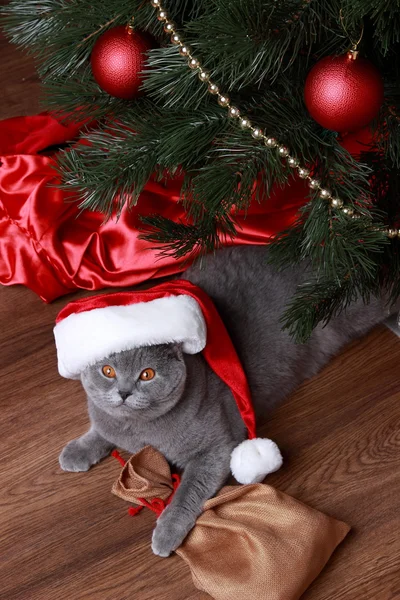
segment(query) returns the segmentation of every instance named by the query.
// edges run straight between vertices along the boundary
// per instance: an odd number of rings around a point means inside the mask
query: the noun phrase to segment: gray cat
[[[171,503],[159,518],[153,534],[152,547],[155,554],[166,557],[181,544],[201,512],[204,502],[218,491],[230,474],[230,455],[233,448],[245,438],[245,428],[230,390],[207,365],[201,354],[193,355],[183,354],[180,344],[144,347],[112,355],[85,370],[80,377],[87,395],[91,429],[80,438],[69,442],[60,455],[60,465],[66,471],[85,471],[105,457],[116,447],[135,453],[146,445],[153,445],[172,463],[184,469],[181,483]],[[261,417],[277,402],[284,398],[305,379],[311,377],[348,341],[365,333],[387,315],[382,301],[374,298],[367,307],[358,301],[324,327],[317,327],[308,343],[296,346],[282,329],[279,320],[286,303],[304,277],[304,268],[277,273],[267,262],[268,248],[251,246],[222,250],[207,258],[202,268],[193,265],[185,274],[185,278],[198,285],[213,299],[226,325],[247,374],[256,413]],[[110,368],[115,378],[107,377]]]

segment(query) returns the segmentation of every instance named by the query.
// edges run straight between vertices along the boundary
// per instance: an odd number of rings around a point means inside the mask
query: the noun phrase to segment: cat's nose
[[[119,391],[119,393],[123,401],[125,401],[131,394],[131,392],[129,391]]]

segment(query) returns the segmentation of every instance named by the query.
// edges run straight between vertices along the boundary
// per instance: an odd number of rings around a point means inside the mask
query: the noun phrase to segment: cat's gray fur
[[[153,535],[152,548],[157,555],[166,556],[176,549],[193,526],[206,499],[214,495],[229,476],[230,452],[245,436],[244,426],[230,391],[207,365],[201,355],[184,355],[177,344],[141,348],[113,355],[85,370],[80,379],[87,394],[91,428],[84,436],[69,443],[60,454],[61,468],[71,471],[84,471],[109,454],[114,445],[134,453],[146,445],[153,445],[171,462],[184,469],[182,482],[171,503],[158,520]],[[257,414],[265,414],[272,405],[287,396],[301,381],[312,376],[345,344],[354,338],[362,335],[387,315],[382,301],[374,298],[367,307],[358,301],[323,328],[318,326],[308,344],[296,346],[282,329],[279,320],[286,303],[304,277],[303,268],[277,273],[266,261],[268,250],[264,247],[243,247],[222,250],[207,258],[203,267],[193,266],[185,273],[185,277],[205,290],[214,301],[229,331],[247,374]],[[115,380],[105,379],[100,370],[104,364],[112,365],[118,374]],[[146,368],[153,368],[157,376],[151,381],[139,381],[139,374]],[[119,392],[129,394],[124,401]]]

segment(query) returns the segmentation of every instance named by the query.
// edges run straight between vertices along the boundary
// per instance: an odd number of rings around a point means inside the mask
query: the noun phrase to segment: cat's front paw
[[[180,546],[187,535],[194,525],[196,521],[189,521],[176,511],[169,511],[167,508],[158,519],[156,527],[153,532],[152,541],[152,549],[153,553],[161,557],[167,557]]]
[[[82,448],[78,440],[72,440],[64,447],[59,457],[59,464],[64,471],[77,472],[87,471],[92,465],[87,449]]]

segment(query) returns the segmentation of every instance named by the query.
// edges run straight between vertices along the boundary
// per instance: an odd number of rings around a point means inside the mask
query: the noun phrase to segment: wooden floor
[[[146,511],[136,518],[127,516],[125,503],[109,493],[118,472],[119,464],[112,457],[86,474],[67,474],[60,471],[57,458],[62,447],[70,439],[84,432],[88,425],[84,399],[79,383],[61,379],[57,373],[52,327],[55,316],[66,300],[47,306],[28,290],[21,288],[0,288],[0,437],[2,450],[0,457],[0,600],[206,600],[207,596],[195,590],[186,566],[177,556],[162,560],[152,555],[149,545],[154,516]],[[352,524],[352,532],[336,553],[325,570],[304,596],[303,600],[390,600],[400,598],[400,340],[382,326],[343,353],[318,376],[306,384],[273,414],[264,433],[277,441],[286,456],[283,469],[269,478],[269,483],[315,507]],[[37,85],[30,62],[3,41],[0,45],[2,59],[0,112],[2,117],[30,113],[37,109]]]

